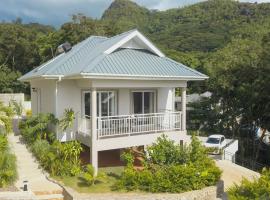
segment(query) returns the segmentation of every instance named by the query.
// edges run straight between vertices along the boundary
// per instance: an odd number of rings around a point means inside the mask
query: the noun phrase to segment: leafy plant
[[[71,127],[73,125],[75,118],[75,114],[73,110],[74,109],[69,108],[71,109],[65,109],[63,118],[61,120],[60,118],[59,125],[62,131],[64,131]]]
[[[10,106],[13,108],[14,112],[17,116],[21,116],[23,111],[23,106],[21,102],[18,102],[14,100],[13,99],[10,103]]]
[[[216,184],[221,175],[220,169],[215,165],[214,161],[208,158],[206,150],[195,136],[192,137],[191,145],[182,147],[169,140],[164,135],[157,140],[157,142],[148,148],[149,156],[142,170],[135,170],[133,166],[133,158],[131,153],[127,152],[122,155],[127,164],[127,166],[121,176],[120,180],[114,185],[114,189],[119,190],[126,190],[128,191],[139,190],[151,192],[171,192],[175,193],[199,189],[208,186]]]
[[[8,148],[8,141],[5,135],[1,135],[0,133],[0,152],[5,152]]]
[[[101,182],[105,180],[106,178],[106,174],[104,173],[98,173],[95,177],[95,170],[93,166],[89,164],[87,166],[86,164],[85,170],[83,174],[82,178],[85,183],[90,186],[96,184],[97,182]]]
[[[25,120],[20,121],[19,128],[22,135],[28,144],[31,144],[38,139],[45,139],[51,142],[53,142],[55,138],[55,134],[51,130],[51,126],[56,124],[57,123],[57,119],[55,118],[53,114],[38,114],[40,115],[30,117]]]
[[[263,169],[261,176],[258,180],[250,181],[246,179],[243,179],[240,185],[234,185],[233,187],[229,188],[228,195],[229,195],[229,199],[236,200],[249,200],[266,199],[270,199],[270,170],[268,169]]]
[[[17,176],[16,163],[16,159],[15,155],[11,154],[7,152],[1,152],[2,154],[0,157],[0,188],[3,187],[4,187],[12,183],[16,180]]]

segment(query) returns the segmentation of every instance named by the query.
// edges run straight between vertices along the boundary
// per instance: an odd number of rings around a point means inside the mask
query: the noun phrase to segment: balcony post
[[[98,169],[98,152],[96,147],[97,139],[97,95],[96,88],[92,88],[91,95],[91,131],[91,163],[95,170],[95,175],[97,175]]]
[[[182,127],[182,131],[186,131],[186,87],[184,87],[182,88],[181,101],[181,106],[182,110],[181,108],[182,114],[182,122],[181,120]]]

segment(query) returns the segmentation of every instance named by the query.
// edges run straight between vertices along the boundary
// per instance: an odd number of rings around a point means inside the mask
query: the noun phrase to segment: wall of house
[[[75,112],[76,118],[74,124],[74,126],[63,132],[58,130],[57,136],[60,141],[67,141],[74,140],[76,135],[75,135],[77,128],[78,117],[82,116],[81,115],[81,104],[82,100],[81,97],[81,93],[82,89],[77,84],[76,80],[63,80],[57,83],[57,104],[56,117],[60,118],[63,116],[65,109],[67,109],[71,108]]]
[[[118,114],[121,115],[126,115],[131,113],[131,107],[130,90],[125,88],[122,88],[118,90]]]
[[[55,89],[56,81],[54,80],[39,80],[37,81],[32,81],[30,82],[31,88],[31,102],[32,112],[34,115],[40,113],[38,112],[47,113],[51,113],[55,114]]]

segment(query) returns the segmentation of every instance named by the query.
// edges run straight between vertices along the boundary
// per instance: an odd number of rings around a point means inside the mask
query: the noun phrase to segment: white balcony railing
[[[164,113],[138,114],[130,115],[123,115],[103,117],[97,117],[97,137],[98,139],[110,137],[123,136],[151,133],[157,132],[168,131],[181,130],[181,112],[166,112]],[[79,132],[86,133],[90,134],[91,130],[91,118],[83,118],[79,120],[78,126]]]

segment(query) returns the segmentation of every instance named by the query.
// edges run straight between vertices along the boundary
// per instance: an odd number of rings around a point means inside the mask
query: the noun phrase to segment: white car
[[[209,136],[204,144],[205,147],[210,148],[216,148],[217,150],[212,153],[216,153],[219,154],[221,149],[223,149],[226,145],[226,143],[224,135],[220,135],[216,134],[215,135],[211,135]]]

